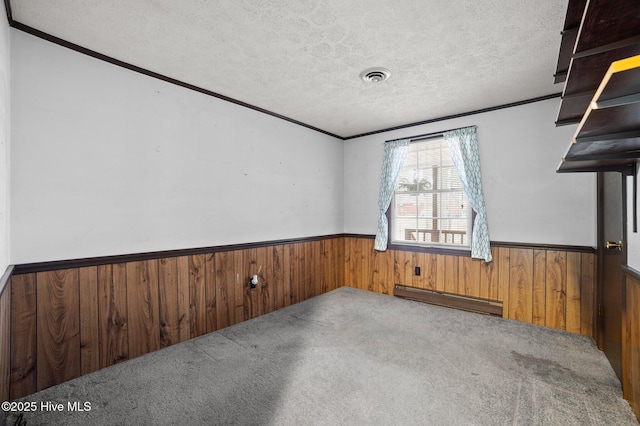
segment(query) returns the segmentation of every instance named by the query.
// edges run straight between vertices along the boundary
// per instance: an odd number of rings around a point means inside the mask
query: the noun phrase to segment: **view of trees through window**
[[[442,138],[411,143],[403,165],[394,197],[392,216],[392,242],[437,245],[442,244],[468,246],[470,226],[470,211],[468,201],[450,155],[447,143]]]

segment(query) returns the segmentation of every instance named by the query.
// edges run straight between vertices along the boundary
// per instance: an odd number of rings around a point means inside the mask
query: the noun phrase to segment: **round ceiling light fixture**
[[[364,81],[370,83],[376,83],[384,81],[389,78],[391,73],[388,69],[381,67],[375,67],[373,68],[369,68],[365,70],[360,73],[360,78]]]

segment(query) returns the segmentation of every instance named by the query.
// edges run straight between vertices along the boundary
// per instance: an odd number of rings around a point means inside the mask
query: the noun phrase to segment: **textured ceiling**
[[[272,112],[343,137],[534,98],[560,92],[553,79],[567,0],[526,1],[522,0],[384,0],[115,0],[105,1],[67,0],[10,0],[13,21],[119,60]],[[359,72],[375,65],[391,70],[391,79],[381,83],[365,83],[359,79]]]

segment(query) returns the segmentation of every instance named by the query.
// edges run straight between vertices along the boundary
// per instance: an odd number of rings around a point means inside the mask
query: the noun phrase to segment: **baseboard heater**
[[[444,292],[440,292],[398,284],[394,286],[394,296],[432,304],[447,307],[489,315],[502,317],[503,311],[503,306],[502,302],[486,299],[458,295]]]

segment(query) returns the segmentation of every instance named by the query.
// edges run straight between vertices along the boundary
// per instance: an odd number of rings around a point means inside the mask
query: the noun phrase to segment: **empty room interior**
[[[637,0],[445,1],[316,1],[269,0],[84,2],[80,1],[5,0],[0,28],[0,425],[231,424],[638,425],[640,414],[640,237],[637,232],[637,175],[640,156],[640,4]]]

